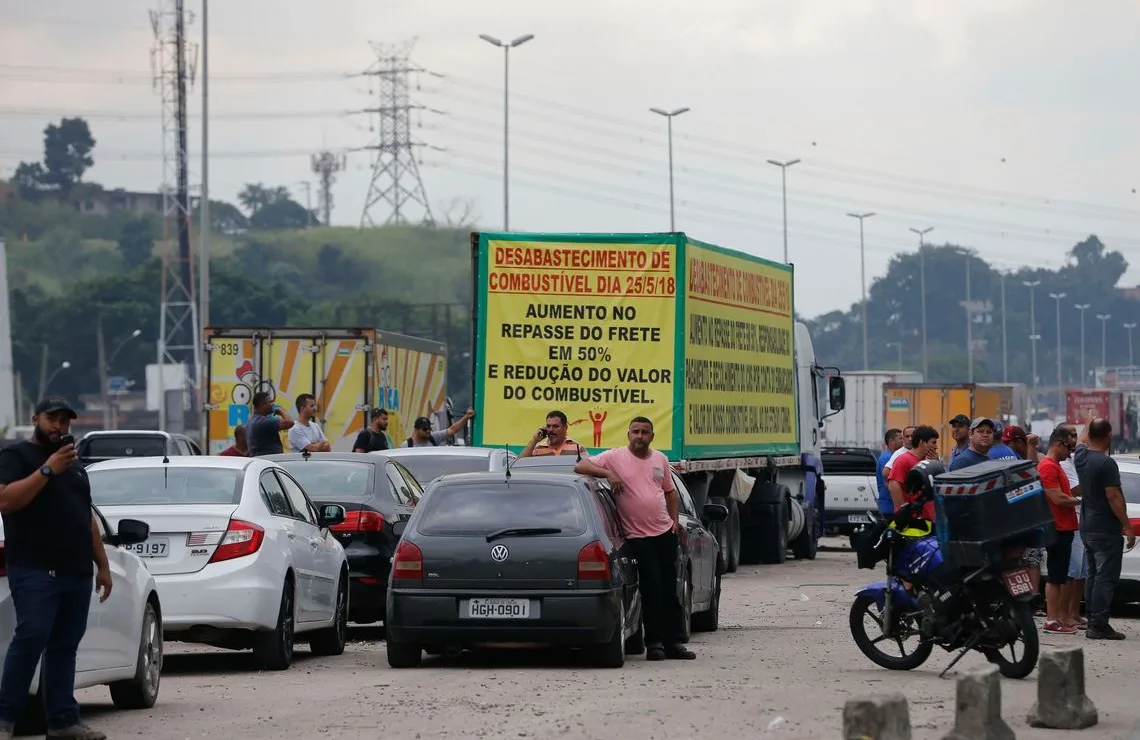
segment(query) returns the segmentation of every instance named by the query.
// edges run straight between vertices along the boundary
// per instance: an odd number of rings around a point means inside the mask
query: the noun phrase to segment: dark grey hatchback
[[[640,598],[635,564],[625,555],[614,502],[593,478],[527,471],[496,471],[449,475],[437,479],[429,486],[407,525],[392,564],[387,599],[387,658],[393,669],[419,666],[423,650],[438,653],[477,647],[555,645],[582,647],[597,666],[622,667],[625,655],[644,652]]]

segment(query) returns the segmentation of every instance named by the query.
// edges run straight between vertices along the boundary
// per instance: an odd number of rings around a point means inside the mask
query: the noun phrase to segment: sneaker
[[[651,661],[662,661],[667,657],[664,648],[660,645],[648,645],[646,652],[646,660]]]
[[[674,644],[666,648],[665,653],[666,657],[670,659],[681,660],[694,660],[697,655],[680,644]]]
[[[82,723],[78,723],[70,727],[58,729],[49,729],[46,735],[46,740],[107,740],[107,736],[102,732],[94,729]]]
[[[1067,625],[1057,620],[1050,620],[1045,622],[1043,629],[1044,632],[1058,634],[1076,634],[1079,630],[1074,626]]]
[[[1086,638],[1091,639],[1116,640],[1122,640],[1127,639],[1125,635],[1117,631],[1109,625],[1102,627],[1089,627],[1086,632]]]

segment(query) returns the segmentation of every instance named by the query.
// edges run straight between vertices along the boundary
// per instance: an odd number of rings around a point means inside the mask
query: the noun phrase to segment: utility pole
[[[425,72],[423,68],[412,65],[409,57],[415,38],[395,45],[372,44],[377,60],[362,75],[375,77],[378,88],[377,106],[362,112],[378,114],[376,141],[364,148],[375,152],[371,178],[360,223],[361,227],[378,225],[372,214],[378,204],[385,204],[390,210],[381,225],[408,224],[406,210],[409,205],[416,204],[423,212],[422,223],[434,223],[415,151],[424,144],[413,141],[411,133],[411,110],[425,108],[410,101],[410,74]]]
[[[1111,320],[1111,314],[1097,314],[1096,318],[1102,322],[1102,347],[1101,366],[1102,370],[1107,368],[1106,353],[1107,323],[1110,318]]]
[[[864,220],[875,215],[874,211],[860,214],[848,213],[849,217],[859,219],[860,247],[861,304],[862,318],[863,366],[864,371],[869,370],[867,295],[866,289],[865,266]]]
[[[108,385],[106,351],[103,327],[103,318],[100,312],[96,318],[96,335],[97,347],[98,375],[100,386],[100,396],[103,413],[103,430],[111,429],[110,397]]]
[[[967,250],[965,262],[965,276],[966,298],[965,304],[966,320],[966,349],[968,364],[968,382],[974,383],[974,362],[972,340],[972,310],[971,287],[971,255]]]
[[[1062,343],[1061,320],[1061,300],[1066,297],[1066,293],[1061,292],[1059,293],[1050,293],[1048,296],[1056,301],[1056,312],[1057,326],[1056,330],[1057,342],[1057,385],[1059,394],[1063,385],[1062,362]]]
[[[897,370],[901,372],[903,368],[903,346],[902,342],[888,342],[887,344],[888,348],[895,347],[897,350],[898,355],[897,360]]]
[[[910,228],[910,231],[919,236],[919,244],[921,311],[921,346],[923,375],[924,381],[928,379],[928,365],[927,340],[925,262],[925,249],[924,238],[926,234],[933,230],[933,226],[923,229]]]
[[[209,267],[212,224],[210,219],[209,186],[209,150],[208,137],[209,109],[208,86],[208,0],[202,0],[202,39],[201,46],[202,58],[201,169],[201,193],[199,207],[199,273],[197,330],[209,326]],[[201,389],[205,384],[204,342],[200,333],[195,338],[197,377],[196,388]],[[203,447],[208,434],[206,413],[202,413],[199,422],[199,432]],[[117,429],[117,412],[113,422]]]
[[[1080,313],[1080,387],[1083,388],[1087,387],[1085,335],[1085,312],[1091,305],[1090,304],[1075,304],[1075,307]]]
[[[1008,358],[1006,316],[1006,274],[1004,270],[1000,274],[1001,317],[1002,351],[1003,383],[1008,383]]]
[[[1036,341],[1040,339],[1036,329],[1035,314],[1035,288],[1041,284],[1040,280],[1029,281],[1023,280],[1023,285],[1029,288],[1030,294],[1030,307],[1031,323],[1030,332],[1032,364],[1032,387],[1035,391],[1038,385],[1037,370],[1037,364]]]
[[[669,111],[659,108],[651,108],[650,111],[667,118],[668,164],[669,188],[670,232],[675,232],[674,185],[673,152],[673,118],[690,110],[687,106]]]
[[[1137,325],[1134,321],[1129,323],[1124,323],[1123,327],[1128,330],[1129,365],[1130,369],[1134,367],[1133,346],[1133,329],[1135,329]]]
[[[495,46],[503,49],[504,53],[504,128],[503,181],[504,231],[509,231],[509,53],[511,49],[519,46],[534,38],[534,34],[526,34],[506,43],[495,37],[485,34],[480,34],[479,38]]]
[[[177,365],[183,368],[181,409],[185,408],[187,387],[197,378],[200,347],[199,314],[195,294],[190,234],[187,102],[188,86],[194,78],[194,61],[187,56],[185,0],[163,0],[172,7],[150,13],[156,43],[152,53],[155,69],[155,85],[160,89],[162,105],[164,181],[163,188],[164,212],[164,242],[173,231],[177,238],[176,249],[164,249],[162,276],[157,360],[159,367],[159,426],[164,430],[168,425],[165,389],[163,385],[165,365]]]
[[[788,168],[800,162],[800,159],[794,159],[782,162],[778,160],[768,159],[768,163],[775,166],[780,167],[782,176],[782,193],[783,215],[783,260],[785,264],[789,264],[788,236],[787,205],[786,173]]]
[[[305,200],[306,219],[306,228],[311,229],[313,224],[312,223],[313,214],[311,197],[312,193],[312,183],[308,181],[300,181],[298,184],[302,186],[305,190],[306,196]]]
[[[336,155],[329,151],[323,151],[311,156],[311,169],[319,178],[319,208],[322,223],[326,226],[331,226],[331,213],[333,205],[332,187],[336,180],[336,174],[346,168],[347,162],[344,154]]]

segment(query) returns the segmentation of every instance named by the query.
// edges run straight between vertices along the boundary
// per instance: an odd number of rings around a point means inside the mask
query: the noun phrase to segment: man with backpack
[[[437,446],[441,444],[446,444],[447,440],[463,429],[468,420],[474,417],[474,410],[469,408],[466,413],[445,430],[433,431],[431,421],[426,417],[419,417],[414,420],[412,436],[408,437],[401,446],[407,448],[416,447]]]
[[[360,453],[387,450],[392,447],[391,443],[386,432],[388,425],[389,415],[386,409],[377,407],[372,410],[371,422],[370,427],[363,430],[359,433],[353,445],[353,452]]]

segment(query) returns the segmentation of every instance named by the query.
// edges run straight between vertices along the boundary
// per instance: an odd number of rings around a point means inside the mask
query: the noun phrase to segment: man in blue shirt
[[[878,504],[880,513],[889,515],[894,513],[894,504],[890,495],[884,476],[884,468],[895,452],[902,447],[904,440],[902,430],[894,427],[886,431],[884,437],[884,448],[878,458],[876,468],[876,480],[878,492]]]
[[[964,414],[959,414],[948,421],[951,432],[951,436],[956,445],[951,452],[948,464],[952,464],[957,457],[968,448],[970,433],[970,418]]]
[[[989,454],[994,442],[995,422],[987,417],[977,417],[971,423],[969,429],[970,433],[968,447],[956,456],[949,465],[948,470],[952,471],[964,468],[984,462],[990,459]]]

